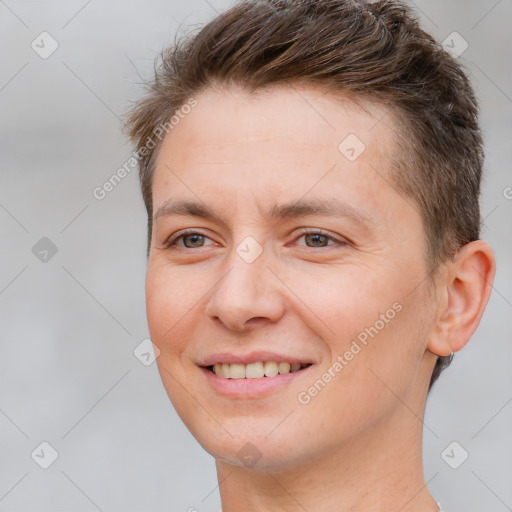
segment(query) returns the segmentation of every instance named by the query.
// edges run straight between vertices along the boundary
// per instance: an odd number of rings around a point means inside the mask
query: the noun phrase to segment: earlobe
[[[448,264],[442,287],[442,301],[437,315],[435,328],[427,346],[428,350],[440,356],[447,356],[462,349],[469,340],[477,328],[486,306],[491,292],[495,273],[495,260],[493,252],[488,243],[478,240],[467,244],[460,248],[453,261]]]

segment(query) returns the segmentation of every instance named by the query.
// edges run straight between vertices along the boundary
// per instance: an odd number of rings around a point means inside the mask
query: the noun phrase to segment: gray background
[[[147,335],[144,299],[145,245],[146,218],[134,171],[100,202],[91,195],[130,157],[130,147],[121,134],[119,117],[141,93],[139,75],[150,78],[155,54],[174,37],[177,27],[205,22],[232,3],[219,0],[143,1],[0,1],[0,264],[0,510],[5,511],[184,511],[193,506],[199,511],[215,511],[220,505],[213,459],[201,449],[176,416],[161,384],[155,364],[145,367],[132,352]],[[480,98],[487,157],[482,209],[485,219],[483,236],[495,247],[498,269],[493,295],[477,333],[435,387],[428,402],[424,442],[426,480],[434,496],[450,511],[512,511],[512,343],[511,229],[512,207],[511,145],[512,93],[511,37],[512,1],[416,1],[422,25],[440,41],[456,30],[469,44],[463,59]],[[60,46],[48,59],[42,59],[29,45],[43,31],[48,31]],[[454,440],[470,454],[458,469],[452,469],[440,454]],[[42,237],[49,237],[58,252],[43,263],[31,250]],[[51,452],[37,447],[46,440],[60,455],[46,471],[37,465]],[[461,448],[456,447],[451,460],[461,458]]]

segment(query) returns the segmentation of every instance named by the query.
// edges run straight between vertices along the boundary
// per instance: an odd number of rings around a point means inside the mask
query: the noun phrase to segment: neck
[[[223,512],[233,512],[241,510],[252,512],[264,510],[268,512],[282,512],[304,510],[311,512],[322,510],[342,512],[386,511],[393,510],[403,512],[438,512],[438,506],[428,491],[423,473],[421,446],[422,422],[406,407],[401,405],[393,417],[377,425],[340,446],[331,448],[316,459],[284,469],[274,470],[271,465],[261,471],[233,465],[220,460],[216,462]]]

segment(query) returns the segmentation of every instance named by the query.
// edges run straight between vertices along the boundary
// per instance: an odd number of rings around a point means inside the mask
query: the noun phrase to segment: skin
[[[425,484],[421,455],[422,423],[429,379],[438,355],[447,355],[462,348],[477,326],[488,299],[494,274],[494,258],[490,247],[480,240],[463,247],[452,261],[442,264],[433,284],[427,276],[425,231],[417,207],[390,186],[391,156],[394,150],[395,117],[378,106],[365,102],[365,111],[346,98],[335,101],[315,87],[279,87],[252,96],[239,89],[209,89],[197,96],[198,105],[165,137],[157,159],[153,185],[154,223],[146,282],[147,315],[152,340],[161,351],[157,361],[163,384],[178,414],[198,441],[216,460],[223,511],[372,511],[431,512],[439,510]],[[243,353],[267,349],[308,358],[314,366],[265,398],[230,399],[212,390],[197,363],[213,352]],[[373,221],[363,225],[346,216],[313,215],[275,220],[266,215],[272,204],[320,198],[341,200]],[[297,396],[316,382],[349,347],[355,338],[398,302],[402,309],[306,404],[300,403]],[[220,221],[187,215],[156,215],[164,205],[185,198],[210,206],[220,217]],[[356,134],[367,148],[353,163],[337,149],[348,134]],[[264,251],[252,264],[243,260],[235,249],[251,235]],[[237,453],[246,446],[256,453],[257,463],[249,467]],[[189,228],[206,238],[182,237],[167,245],[169,238]],[[320,229],[333,238],[303,235],[304,228],[311,232]]]

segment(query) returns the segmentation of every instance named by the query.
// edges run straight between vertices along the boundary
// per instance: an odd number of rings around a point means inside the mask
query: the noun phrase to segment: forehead
[[[196,97],[197,105],[165,136],[156,161],[153,189],[154,211],[168,199],[170,188],[190,197],[197,193],[203,198],[207,197],[221,203],[231,192],[239,197],[268,199],[269,203],[282,196],[293,198],[300,193],[315,197],[335,192],[347,200],[358,201],[358,195],[365,194],[368,204],[377,199],[376,192],[388,175],[395,146],[393,136],[395,131],[394,116],[383,107],[373,102],[359,99],[357,103],[346,97],[334,97],[315,87],[286,86],[269,89],[252,94],[236,88],[208,89]]]
[[[367,144],[367,148],[371,151],[377,148],[375,143],[379,141],[390,143],[395,126],[394,115],[388,108],[367,98],[329,94],[317,87],[277,86],[250,93],[239,88],[225,87],[206,90],[196,97],[197,105],[173,129],[164,140],[164,146],[172,146],[176,155],[182,162],[188,158],[198,158],[197,152],[190,152],[186,142],[192,142],[203,152],[222,150],[229,153],[231,148],[237,154],[241,145],[248,152],[256,139],[264,139],[270,151],[279,153],[279,149],[286,150],[291,143],[304,154],[317,152],[318,148],[334,150],[337,156],[339,142],[348,134],[354,134]]]

